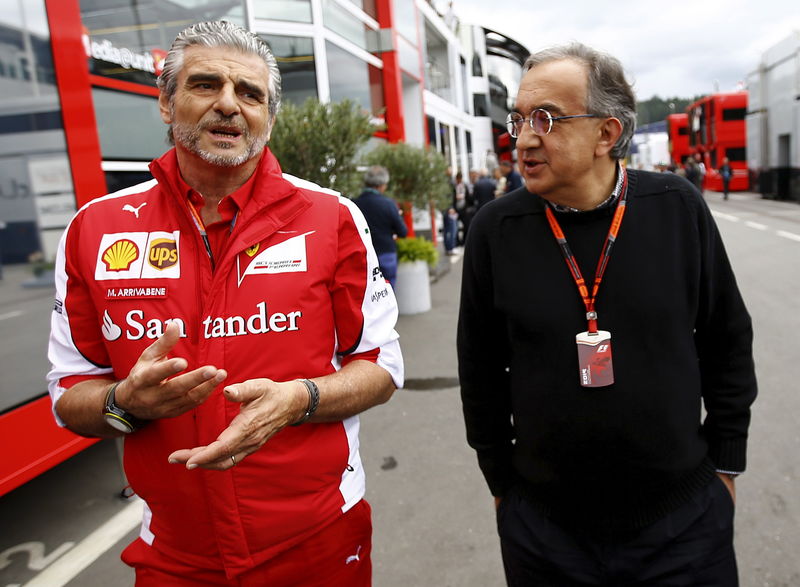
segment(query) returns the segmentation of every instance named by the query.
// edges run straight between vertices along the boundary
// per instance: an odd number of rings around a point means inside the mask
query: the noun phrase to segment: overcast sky
[[[704,95],[715,91],[715,81],[720,91],[735,91],[739,82],[745,82],[747,74],[755,70],[764,51],[787,37],[793,30],[800,31],[800,0],[668,0],[659,4],[646,0],[561,0],[557,2],[540,2],[525,0],[453,0],[454,11],[462,22],[478,24],[505,34],[533,51],[552,45],[576,40],[610,53],[621,60],[634,85],[639,101],[658,95],[663,97]]]

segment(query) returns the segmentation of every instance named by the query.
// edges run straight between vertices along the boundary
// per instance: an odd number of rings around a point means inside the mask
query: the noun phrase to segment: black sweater
[[[744,471],[750,405],[756,396],[751,324],[719,235],[704,200],[689,183],[675,175],[630,171],[627,210],[597,299],[598,327],[611,332],[615,384],[604,388],[585,388],[580,385],[575,335],[587,329],[584,306],[545,217],[543,201],[523,188],[486,205],[474,219],[466,246],[458,334],[459,375],[468,442],[477,451],[479,463],[493,495],[502,496],[515,484],[535,504],[557,516],[587,526],[633,528],[649,524],[685,502],[714,476],[714,470]],[[591,284],[614,208],[580,213],[556,213],[586,281]],[[701,403],[708,416],[701,420]]]

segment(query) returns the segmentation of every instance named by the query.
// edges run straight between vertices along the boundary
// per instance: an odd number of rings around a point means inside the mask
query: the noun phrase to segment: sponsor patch
[[[105,300],[131,299],[165,299],[167,296],[167,288],[162,286],[154,287],[122,287],[106,288]]]
[[[159,271],[163,271],[175,265],[178,260],[177,240],[170,238],[160,238],[152,240],[149,246],[148,257],[148,263],[154,268]]]
[[[127,312],[123,320],[118,316],[116,322],[106,308],[103,313],[101,331],[106,341],[113,342],[120,339],[135,340],[147,339],[154,340],[163,335],[167,325],[172,322],[177,323],[179,328],[179,336],[183,338],[187,337],[186,325],[183,319],[175,317],[164,320],[158,318],[145,316],[144,310],[134,309]]]
[[[291,238],[267,248],[253,256],[250,252],[257,244],[245,251],[245,255],[238,255],[237,260],[238,280],[239,286],[247,275],[271,274],[307,271],[307,260],[306,237],[316,231],[311,231]],[[252,256],[252,260],[247,257]]]
[[[95,275],[95,281],[111,280],[151,278],[160,279],[166,278],[173,279],[180,278],[180,249],[179,245],[180,231],[170,232],[159,231],[153,232],[131,232],[104,234],[99,247]]]

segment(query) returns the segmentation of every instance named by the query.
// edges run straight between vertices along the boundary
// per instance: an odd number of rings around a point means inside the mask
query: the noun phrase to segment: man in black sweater
[[[397,268],[398,262],[395,237],[404,238],[407,234],[407,228],[394,201],[387,197],[384,193],[388,186],[389,178],[388,170],[381,166],[370,166],[365,175],[365,190],[354,201],[363,214],[369,226],[372,242],[378,257],[379,266],[384,277],[394,289],[396,285]]]
[[[577,43],[536,53],[527,60],[514,111],[508,117],[509,132],[517,139],[518,160],[525,186],[484,206],[474,219],[465,252],[458,336],[459,372],[467,435],[498,508],[498,527],[509,586],[616,585],[738,585],[733,539],[734,477],[744,471],[750,406],[756,395],[751,324],[714,221],[696,188],[679,176],[626,170],[620,163],[628,151],[635,124],[635,97],[618,60]]]

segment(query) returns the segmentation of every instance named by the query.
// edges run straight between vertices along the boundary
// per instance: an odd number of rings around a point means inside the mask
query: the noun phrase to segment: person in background
[[[495,198],[498,198],[506,194],[507,179],[506,176],[502,174],[502,170],[499,166],[494,169],[493,175],[496,185],[495,194]]]
[[[496,153],[491,149],[487,149],[485,156],[485,166],[487,173],[490,177],[494,177],[494,172],[498,165],[498,159]]]
[[[456,194],[455,183],[453,179],[451,167],[447,167],[446,173],[450,188],[450,200],[447,206],[442,210],[443,228],[443,241],[446,255],[450,256],[455,254],[455,249],[458,243],[458,213],[454,207],[454,203]]]
[[[371,514],[365,496],[364,470],[358,451],[358,413],[388,400],[403,381],[403,365],[395,326],[398,309],[391,289],[382,278],[363,215],[349,199],[284,173],[267,145],[280,105],[281,77],[275,58],[262,38],[229,22],[196,23],[179,33],[168,53],[158,82],[160,114],[174,147],[149,166],[155,179],[90,202],[78,211],[61,239],[56,264],[56,302],[51,321],[49,389],[57,422],[81,436],[125,438],[125,471],[132,488],[145,502],[140,536],[123,551],[122,560],[135,569],[137,587],[216,585],[370,586]]]
[[[470,173],[472,185],[472,192],[475,205],[477,211],[484,205],[495,198],[495,190],[498,188],[496,182],[488,176],[486,170],[479,171],[473,169]]]
[[[515,170],[512,162],[503,159],[500,164],[501,171],[506,179],[505,193],[509,193],[524,186],[522,180],[522,179],[519,173]]]
[[[455,178],[454,189],[453,208],[456,212],[461,226],[457,240],[458,246],[463,246],[467,235],[472,218],[475,212],[475,206],[472,191],[469,185],[464,181],[462,171],[457,171]]]
[[[690,156],[685,159],[683,170],[683,176],[699,190],[698,185],[701,179],[699,167],[694,157]]]
[[[517,587],[539,586],[664,585],[734,587],[738,582],[733,537],[735,477],[745,470],[750,408],[757,391],[752,349],[752,326],[713,217],[695,188],[679,176],[627,169],[623,165],[634,132],[637,102],[618,59],[576,43],[535,52],[525,63],[515,106],[507,121],[527,190],[516,190],[486,208],[474,219],[465,250],[457,340],[461,392],[467,435],[496,504],[501,549],[508,584]]]
[[[705,186],[706,167],[702,157],[701,153],[696,153],[694,157],[696,164],[697,169],[696,180],[696,186],[702,195],[703,195]]]
[[[379,265],[385,279],[389,281],[392,287],[396,287],[397,266],[398,262],[395,238],[404,238],[407,234],[407,228],[394,201],[385,195],[389,180],[389,173],[387,169],[381,166],[372,166],[366,172],[364,182],[366,188],[355,201],[365,218],[369,227],[373,246],[378,256]]]
[[[728,200],[729,194],[730,182],[733,175],[733,171],[730,165],[729,158],[724,156],[721,167],[719,169],[719,173],[721,177],[723,186],[723,196],[724,200]]]

